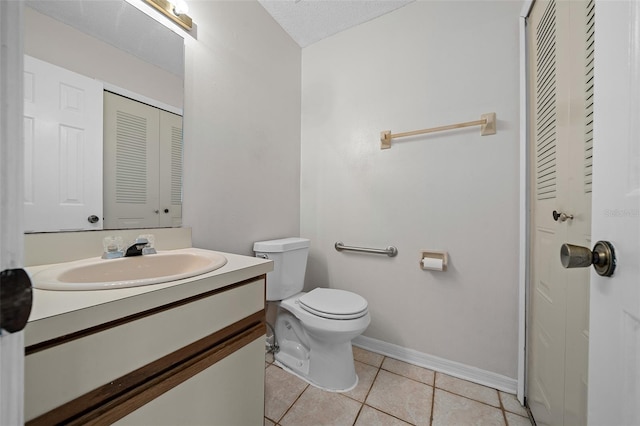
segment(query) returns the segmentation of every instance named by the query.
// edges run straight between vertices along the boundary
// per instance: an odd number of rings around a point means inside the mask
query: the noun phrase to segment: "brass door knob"
[[[599,275],[609,277],[613,275],[616,267],[616,260],[614,248],[608,241],[598,241],[594,246],[593,251],[585,247],[569,244],[562,244],[560,252],[560,259],[563,267],[568,268],[589,267],[591,264]]]
[[[569,219],[573,219],[574,217],[573,215],[564,213],[565,212],[558,212],[555,210],[552,212],[553,218],[556,221],[564,222]]]

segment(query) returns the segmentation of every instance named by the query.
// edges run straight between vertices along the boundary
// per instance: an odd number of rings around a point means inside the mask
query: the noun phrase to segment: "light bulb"
[[[173,0],[172,2],[174,6],[173,10],[176,15],[183,15],[188,13],[189,9],[188,5],[186,1],[187,0]]]

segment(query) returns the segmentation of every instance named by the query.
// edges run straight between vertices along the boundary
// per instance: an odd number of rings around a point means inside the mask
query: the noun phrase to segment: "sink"
[[[53,265],[33,274],[32,281],[35,288],[50,290],[100,290],[133,287],[168,282],[196,276],[218,269],[227,263],[227,259],[222,254],[206,250],[192,248],[167,251],[160,251],[156,254],[111,259],[93,258]]]

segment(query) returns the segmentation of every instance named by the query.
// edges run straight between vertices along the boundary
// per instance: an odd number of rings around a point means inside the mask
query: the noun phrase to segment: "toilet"
[[[351,292],[337,289],[317,288],[308,292],[302,292],[310,240],[302,238],[285,238],[274,240],[255,242],[253,247],[256,256],[273,260],[275,269],[267,275],[266,300],[275,304],[277,308],[275,323],[273,329],[278,348],[274,354],[275,363],[311,384],[324,390],[339,392],[345,392],[355,388],[358,382],[353,357],[351,341],[368,327],[370,320],[367,301],[363,297]]]

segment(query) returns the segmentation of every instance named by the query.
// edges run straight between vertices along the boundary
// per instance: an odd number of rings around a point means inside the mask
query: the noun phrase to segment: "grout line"
[[[357,414],[352,424],[352,426],[355,426],[364,406],[364,405],[365,404],[361,403]]]
[[[363,406],[366,406],[374,410],[394,418],[402,422],[410,425],[415,426],[415,424],[408,421],[397,416],[387,412],[380,409],[367,404],[363,404]]]
[[[378,367],[375,375],[364,397],[364,401],[360,401],[354,397],[350,396],[345,393],[339,393],[342,395],[361,404],[364,404],[374,384],[380,370],[380,368]],[[363,363],[360,361],[355,361],[361,363],[367,366],[377,368],[374,366],[369,364]]]
[[[435,389],[435,386],[432,386],[431,384],[420,381],[403,375],[389,370],[383,369],[381,367],[381,370],[383,370],[388,373],[393,374],[402,378],[407,379],[420,384],[424,385],[429,386]]]
[[[390,373],[396,374],[382,368],[384,361],[388,356],[383,356],[383,359],[379,367],[377,367],[377,371],[375,376],[372,382],[372,384],[364,399],[366,401],[362,403],[362,409],[365,405],[377,411],[399,420],[405,423],[413,425],[413,423],[407,421],[397,416],[367,404],[366,402],[370,393],[373,388],[378,377],[380,371],[383,370]],[[401,375],[395,374],[403,378],[411,379]],[[422,383],[421,381],[417,383]],[[366,364],[369,365],[371,364]]]
[[[462,379],[457,379],[459,380],[477,385],[497,392],[500,405],[500,407],[497,407],[488,403],[457,393],[447,389],[438,387],[435,384],[435,378],[434,381],[434,389],[438,389],[449,393],[455,395],[474,401],[478,402],[491,407],[501,409],[502,403],[500,397],[500,392],[498,389],[487,387],[489,386],[479,385],[469,381]],[[436,373],[445,375],[447,374],[438,372]]]
[[[500,392],[498,392],[498,397],[500,405],[501,411],[502,409],[502,414],[504,419],[505,425],[508,426],[509,422],[508,422],[504,406],[502,399],[502,397],[500,394]]]
[[[382,367],[381,367],[386,357],[383,356],[383,359],[379,367],[377,367],[377,370],[375,375],[372,381],[372,383],[364,398],[363,404],[366,403],[367,400],[370,393],[373,388],[378,377],[380,370],[381,372]]]
[[[437,372],[434,371],[433,377],[432,388],[432,396],[431,407],[430,420],[429,422],[430,426],[434,425],[433,424],[434,417],[435,401],[436,388],[435,384],[436,380],[436,376]]]
[[[303,390],[291,404],[281,417],[277,423],[279,424],[279,423],[288,413],[304,393],[309,387],[311,385],[307,384]],[[284,371],[288,374],[292,374],[284,370],[282,371]]]
[[[465,396],[442,388],[435,388],[444,392],[445,392],[473,401],[477,402],[492,408],[501,410],[501,407],[497,407],[495,406],[482,401]]]

